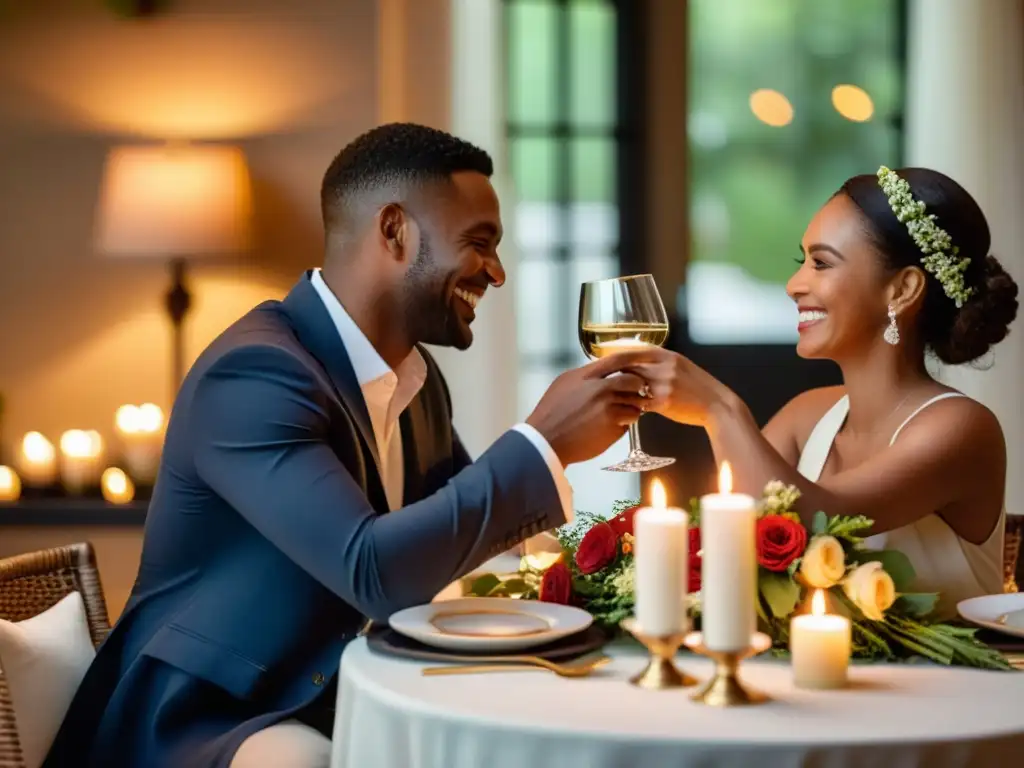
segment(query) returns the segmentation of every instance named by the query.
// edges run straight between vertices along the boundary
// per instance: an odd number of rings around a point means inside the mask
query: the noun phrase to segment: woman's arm
[[[717,462],[728,460],[732,466],[736,488],[757,495],[767,482],[774,479],[798,487],[803,495],[796,508],[807,521],[819,509],[831,515],[864,515],[876,521],[875,533],[901,527],[934,512],[967,501],[977,506],[1002,497],[1005,471],[1005,446],[1000,426],[991,411],[967,398],[950,399],[934,405],[912,421],[894,444],[857,466],[815,483],[806,480],[759,429],[747,406],[730,390],[684,357],[667,352],[672,358],[633,370],[650,382],[654,401],[649,409],[681,422],[706,427]],[[982,515],[961,515],[950,521],[958,534],[971,541],[982,542],[990,532],[992,520]]]

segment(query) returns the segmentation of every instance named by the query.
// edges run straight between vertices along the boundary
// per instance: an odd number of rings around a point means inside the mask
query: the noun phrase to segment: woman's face
[[[888,322],[884,272],[879,255],[865,233],[865,224],[859,210],[846,195],[840,193],[819,210],[808,226],[801,243],[801,265],[787,284],[787,293],[796,302],[799,312],[797,353],[804,358],[840,359],[856,355],[882,342],[882,334]]]

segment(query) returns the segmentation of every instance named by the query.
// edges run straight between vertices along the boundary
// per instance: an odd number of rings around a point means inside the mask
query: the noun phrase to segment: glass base
[[[641,472],[654,470],[668,466],[675,463],[676,459],[667,457],[651,457],[639,449],[631,452],[627,459],[619,463],[609,466],[603,468],[604,471],[625,472]]]

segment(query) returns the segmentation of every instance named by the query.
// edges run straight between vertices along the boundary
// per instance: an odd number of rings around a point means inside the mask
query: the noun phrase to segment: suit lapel
[[[327,373],[337,393],[349,412],[360,434],[364,448],[372,458],[375,466],[378,484],[383,492],[380,458],[365,401],[346,349],[326,308],[310,282],[308,271],[283,301],[283,307],[291,319],[300,343],[319,361]]]

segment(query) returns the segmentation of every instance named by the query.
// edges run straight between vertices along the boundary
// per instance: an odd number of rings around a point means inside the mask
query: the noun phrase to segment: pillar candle
[[[155,479],[161,455],[163,439],[164,416],[162,410],[155,404],[147,403],[140,406],[124,405],[117,410],[115,417],[115,427],[128,472],[139,482],[152,484]]]
[[[15,502],[20,498],[21,490],[21,482],[18,476],[12,468],[0,465],[0,502]]]
[[[46,487],[52,485],[56,482],[58,469],[55,449],[52,443],[39,432],[33,431],[26,434],[23,438],[20,452],[17,458],[17,466],[24,484],[33,487]]]
[[[792,618],[790,629],[790,647],[795,686],[803,688],[818,689],[840,688],[846,685],[849,660],[851,652],[851,625],[849,619],[843,616],[826,614],[824,593],[817,589],[812,599],[812,613]]]
[[[738,651],[748,648],[756,628],[756,610],[757,570],[755,539],[756,508],[754,499],[750,495],[731,493],[732,482],[731,469],[728,462],[723,462],[719,476],[719,493],[701,497],[702,583],[701,595],[702,633],[705,646],[714,651]]]
[[[645,634],[658,636],[684,632],[687,627],[686,607],[688,540],[688,515],[680,508],[668,508],[663,487],[656,479],[652,485],[652,505],[638,510],[634,520],[635,620]]]
[[[69,430],[62,435],[60,440],[61,456],[60,470],[62,482],[69,493],[78,494],[88,487],[99,483],[101,471],[100,463],[103,445],[102,439],[97,431]]]
[[[133,501],[135,489],[131,480],[121,468],[111,467],[104,471],[101,480],[101,492],[106,501],[113,504],[125,504]]]

